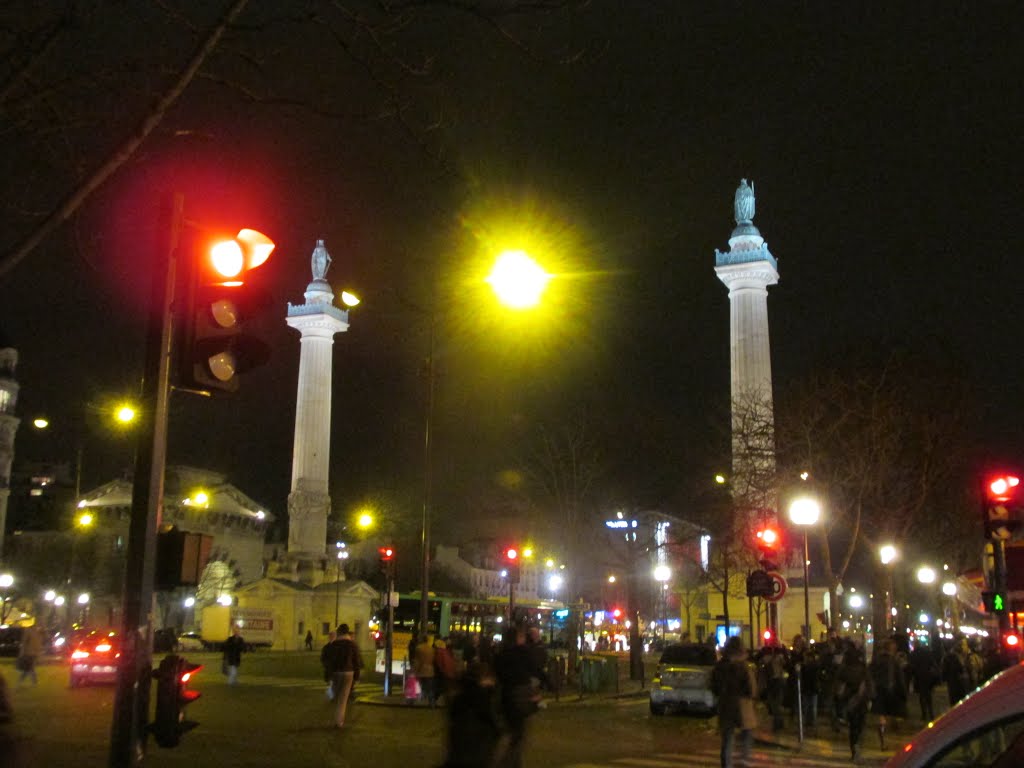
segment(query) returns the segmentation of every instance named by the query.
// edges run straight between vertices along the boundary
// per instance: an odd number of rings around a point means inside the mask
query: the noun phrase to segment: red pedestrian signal
[[[1021,644],[1021,637],[1015,632],[1011,631],[1004,636],[1003,642],[1006,647],[1011,650],[1020,650]]]
[[[164,658],[159,667],[152,675],[157,679],[156,708],[155,717],[151,729],[158,745],[167,748],[177,747],[182,734],[196,727],[199,723],[185,719],[185,707],[200,698],[201,692],[188,689],[188,684],[195,673],[201,669],[202,665],[189,663],[181,657],[173,654]]]
[[[774,645],[775,641],[774,631],[766,628],[762,633],[762,644],[765,646],[769,646]]]
[[[504,550],[504,556],[506,563],[505,570],[509,584],[518,584],[520,580],[520,567],[519,552],[517,548],[513,547],[509,547]]]
[[[780,560],[781,537],[777,529],[769,526],[761,529],[756,532],[756,544],[761,555],[761,565],[766,570],[773,570],[777,568]]]
[[[510,548],[506,550],[505,556],[507,560],[511,562],[516,562],[518,558],[518,551],[514,548]]]
[[[252,285],[250,272],[266,262],[274,248],[273,240],[254,230],[242,229],[234,238],[204,244],[198,238],[182,247],[179,262],[183,278],[179,289],[181,298],[178,374],[175,384],[179,389],[206,394],[215,392],[230,393],[238,390],[240,373],[265,363],[269,356],[269,345],[245,333],[245,325],[264,301],[265,293]]]

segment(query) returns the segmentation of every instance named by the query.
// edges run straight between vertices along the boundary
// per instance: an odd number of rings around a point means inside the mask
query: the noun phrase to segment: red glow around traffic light
[[[760,545],[769,548],[773,548],[779,543],[779,533],[774,529],[768,527],[757,532],[757,537],[759,540]]]
[[[1007,501],[1014,496],[1017,492],[1020,481],[1018,477],[1011,475],[1003,475],[991,478],[987,485],[988,495],[991,500],[1000,502]]]
[[[1009,648],[1016,649],[1020,648],[1021,640],[1018,634],[1012,632],[1004,636],[1003,640],[1005,645]]]
[[[505,554],[507,559],[510,561],[515,561],[518,557],[518,551],[514,548],[508,548]]]
[[[380,547],[378,551],[379,551],[380,560],[384,562],[391,561],[394,557],[395,552],[392,548],[388,547]]]
[[[765,629],[762,633],[762,639],[764,645],[771,645],[774,641],[774,632],[770,629]]]
[[[620,608],[616,608],[612,610],[612,616],[617,619],[622,617],[622,612]]]

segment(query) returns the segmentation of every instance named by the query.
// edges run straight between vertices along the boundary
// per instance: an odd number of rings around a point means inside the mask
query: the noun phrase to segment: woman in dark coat
[[[836,698],[840,712],[844,712],[849,725],[849,742],[852,759],[857,760],[860,756],[860,741],[867,715],[869,704],[874,696],[873,685],[862,652],[851,644],[844,653],[843,661],[836,676]]]
[[[731,768],[733,764],[732,757],[736,731],[740,731],[741,765],[749,764],[753,733],[756,723],[754,704],[757,695],[754,671],[747,661],[747,654],[740,637],[730,637],[726,642],[723,658],[718,661],[712,673],[711,687],[717,698],[719,726],[721,737],[721,768]]]
[[[875,692],[873,710],[879,717],[879,733],[881,746],[884,750],[885,733],[891,719],[906,717],[907,690],[902,662],[897,655],[895,641],[887,640],[876,651],[869,668]]]

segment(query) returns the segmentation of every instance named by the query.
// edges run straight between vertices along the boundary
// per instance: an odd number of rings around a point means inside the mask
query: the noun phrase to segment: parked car
[[[1003,671],[912,738],[886,764],[887,768],[948,768],[964,766],[988,766],[992,768],[1011,768],[1024,765],[1024,662]]]
[[[650,697],[650,712],[654,715],[662,715],[670,708],[711,714],[716,711],[717,701],[711,690],[711,676],[717,657],[715,650],[709,646],[701,644],[672,644],[665,647],[660,658],[657,670],[651,682]]]
[[[176,642],[176,651],[200,651],[206,649],[206,644],[201,638],[198,632],[188,632],[178,636]]]
[[[114,631],[92,631],[79,642],[71,655],[70,666],[70,684],[73,688],[92,683],[116,683],[118,659],[121,652],[121,640]]]

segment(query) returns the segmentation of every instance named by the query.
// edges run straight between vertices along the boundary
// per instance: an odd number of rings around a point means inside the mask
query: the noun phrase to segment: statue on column
[[[327,271],[332,260],[328,252],[322,239],[318,239],[317,244],[312,255],[312,273],[314,280],[324,280]]]
[[[739,186],[736,191],[734,201],[734,211],[736,225],[751,224],[755,214],[755,196],[753,182],[748,183],[747,179],[742,179]]]

